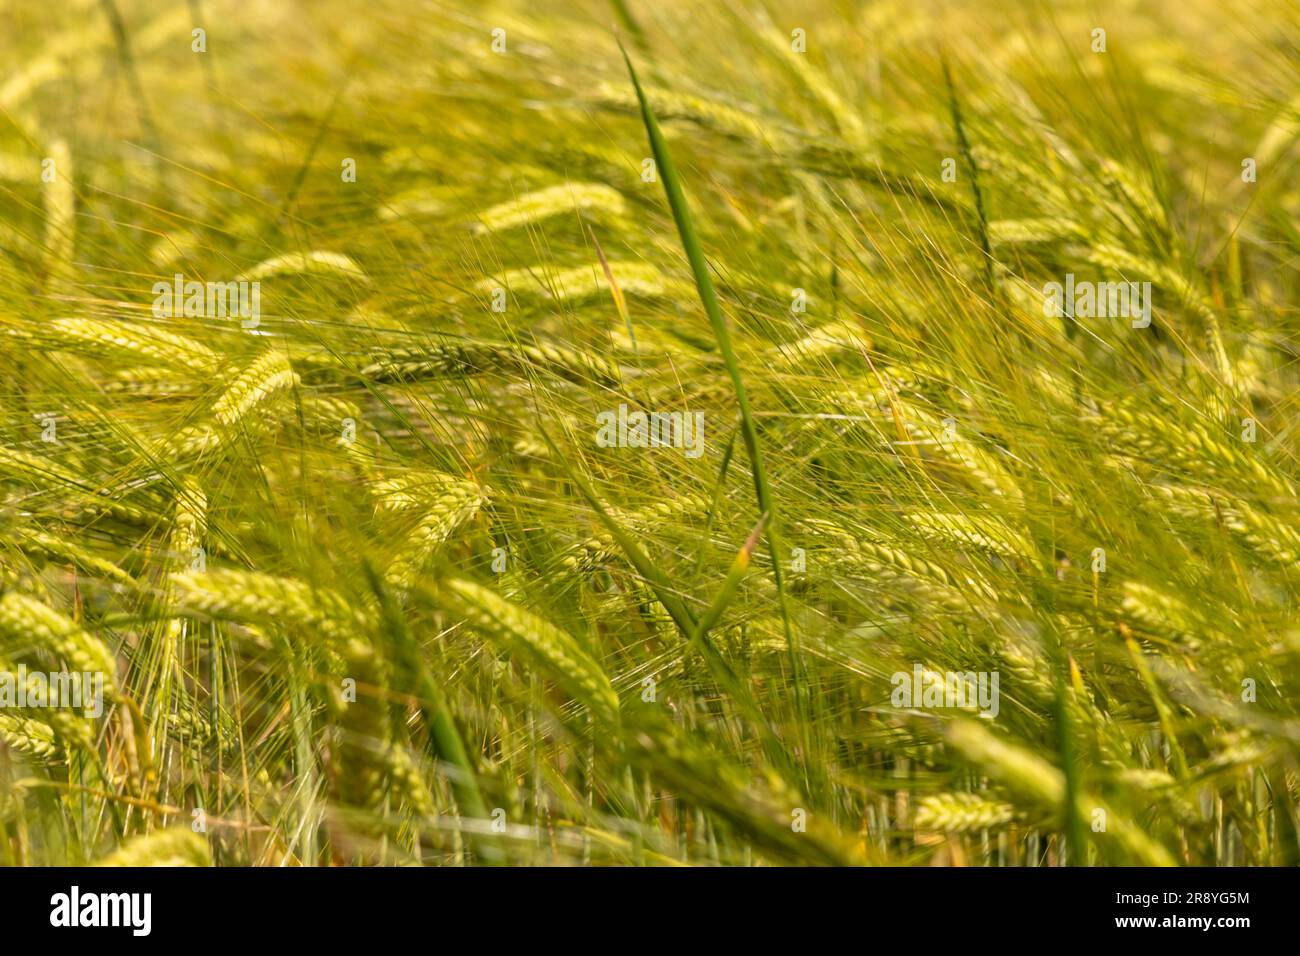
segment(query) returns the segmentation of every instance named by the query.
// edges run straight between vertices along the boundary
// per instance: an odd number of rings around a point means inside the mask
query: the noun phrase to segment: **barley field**
[[[1300,310],[1300,8],[1293,1],[1068,2],[560,0],[187,0],[0,1],[0,863],[25,865],[1296,866],[1300,759]]]

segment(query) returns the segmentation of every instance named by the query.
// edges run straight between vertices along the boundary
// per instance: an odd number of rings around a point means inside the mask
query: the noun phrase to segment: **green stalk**
[[[742,433],[750,461],[756,496],[760,513],[768,517],[767,538],[775,583],[778,593],[793,684],[794,698],[800,733],[804,738],[805,754],[810,753],[807,737],[809,727],[801,669],[789,617],[788,603],[782,576],[775,503],[767,479],[757,430],[727,325],[718,301],[709,269],[675,165],[653,112],[642,88],[630,59],[624,49],[623,54],[639,103],[651,150],[685,251],[690,264],[702,304],[711,324],[732,383],[741,415]]]
[[[444,697],[419,653],[417,643],[393,597],[372,565],[367,561],[363,566],[370,585],[378,599],[383,625],[393,644],[397,666],[395,673],[404,677],[405,691],[417,699],[433,751],[440,761],[448,767],[448,775],[456,801],[463,815],[480,822],[488,820],[489,814],[478,786],[474,769]],[[505,862],[501,849],[490,838],[475,834],[468,839],[482,863],[499,866]]]

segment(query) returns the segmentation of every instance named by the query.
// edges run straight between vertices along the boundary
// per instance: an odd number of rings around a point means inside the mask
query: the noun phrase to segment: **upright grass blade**
[[[727,575],[710,605],[698,620],[692,642],[699,641],[717,621],[723,612],[735,597],[736,592],[749,569],[751,556],[768,517],[764,514],[755,526],[738,552]]]
[[[648,44],[644,32],[639,23],[631,12],[626,0],[610,0],[615,15],[620,24],[628,31],[636,45],[643,52],[648,52]]]
[[[597,515],[638,572],[648,583],[683,635],[690,637],[697,629],[697,621],[682,601],[675,596],[673,587],[665,575],[645,556],[628,535],[608,513],[587,481],[574,469],[568,467],[567,462],[545,428],[539,426],[539,432],[555,458],[564,468],[567,477],[578,487],[579,491]]]
[[[784,627],[798,723],[807,749],[809,724],[802,669],[791,624],[781,568],[776,507],[767,478],[757,429],[725,318],[722,313],[703,251],[675,164],[630,59],[624,49],[623,54],[638,100],[652,153],[685,251],[690,263],[701,301],[716,337],[735,393],[741,416],[743,437],[750,460],[755,491],[760,513],[768,517],[767,538]]]
[[[635,333],[626,302],[626,298],[621,289],[596,235],[594,230],[589,226],[588,231],[607,281],[617,310],[624,323],[628,333],[632,348],[634,353],[638,351]]]

